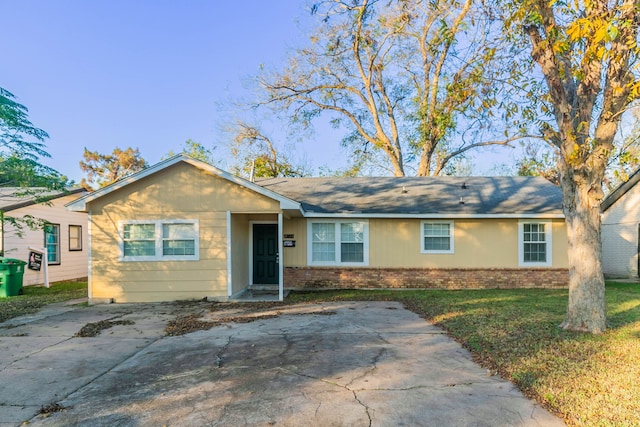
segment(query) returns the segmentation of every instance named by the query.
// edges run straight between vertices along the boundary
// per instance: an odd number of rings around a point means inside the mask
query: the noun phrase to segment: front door
[[[257,285],[268,284],[279,284],[278,251],[278,228],[277,224],[253,224],[253,279],[252,283]]]

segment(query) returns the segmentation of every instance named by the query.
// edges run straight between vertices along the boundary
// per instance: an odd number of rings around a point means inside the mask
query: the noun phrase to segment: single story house
[[[23,188],[1,187],[0,192],[0,209],[6,217],[21,219],[33,218],[46,221],[47,225],[43,229],[36,224],[34,230],[24,225],[21,232],[8,221],[2,221],[2,227],[0,231],[0,250],[5,257],[19,259],[28,263],[31,253],[41,249],[39,263],[31,263],[31,268],[24,268],[23,285],[43,284],[47,278],[50,283],[61,281],[83,279],[88,276],[88,244],[87,231],[88,227],[87,214],[83,212],[71,212],[64,208],[66,204],[88,193],[83,188],[76,188],[63,192],[38,189],[27,191]],[[47,277],[46,279],[43,265],[47,261]],[[37,264],[41,264],[39,270],[34,270]],[[42,198],[47,202],[41,202]]]
[[[136,302],[207,298],[225,301],[257,287],[273,287],[282,299],[284,289],[351,288],[408,288],[565,287],[568,280],[567,242],[560,190],[541,177],[277,178],[251,182],[200,161],[179,154],[66,205],[71,210],[89,214],[89,294],[92,301]]]
[[[601,231],[603,271],[606,277],[617,278],[633,278],[637,279],[640,275],[639,265],[640,261],[638,254],[640,250],[640,186],[636,185],[640,180],[640,170],[638,170],[625,182],[612,191],[601,203],[602,221]]]

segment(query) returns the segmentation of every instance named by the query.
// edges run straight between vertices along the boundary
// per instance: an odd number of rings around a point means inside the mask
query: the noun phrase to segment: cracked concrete
[[[521,394],[512,384],[492,375],[472,362],[469,354],[443,332],[394,302],[349,302],[277,307],[270,312],[262,311],[251,323],[226,323],[208,330],[172,337],[162,336],[163,325],[178,313],[162,305],[116,305],[79,308],[9,328],[0,328],[0,351],[7,357],[0,361],[0,426],[14,426],[28,420],[31,426],[193,426],[292,426],[307,425],[340,426],[442,425],[455,426],[556,426],[564,423]],[[109,319],[115,315],[135,323],[116,325],[91,338],[71,338],[84,324]],[[241,314],[242,309],[208,312],[202,320],[211,321]],[[66,409],[44,416],[35,414],[40,407],[55,402]]]

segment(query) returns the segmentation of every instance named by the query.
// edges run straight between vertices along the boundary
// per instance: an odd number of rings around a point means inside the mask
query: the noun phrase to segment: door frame
[[[281,235],[280,231],[281,227],[279,221],[267,220],[250,220],[249,223],[249,285],[250,287],[254,285],[253,280],[253,276],[254,252],[253,248],[254,234],[254,224],[271,224],[276,225],[276,230],[278,245],[278,278],[279,288],[281,288],[282,282],[282,270],[281,266],[282,262],[281,251]]]

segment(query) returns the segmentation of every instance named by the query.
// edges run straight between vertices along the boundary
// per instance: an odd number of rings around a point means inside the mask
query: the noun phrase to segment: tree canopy
[[[180,152],[193,158],[199,160],[212,164],[215,162],[213,151],[207,148],[198,142],[191,139],[187,139],[183,144]],[[171,149],[163,159],[166,159],[176,155]]]
[[[27,107],[17,102],[15,95],[0,86],[0,186],[11,187],[36,188],[62,190],[68,184],[67,179],[51,168],[42,164],[41,159],[51,157],[46,151],[45,141],[49,136],[45,131],[34,126],[29,119]]]
[[[0,155],[0,187],[20,187],[27,191],[30,189],[43,189],[64,191],[70,184],[67,178],[51,168],[46,166],[35,160],[15,155]]]
[[[230,150],[235,162],[231,167],[231,171],[239,175],[252,178],[295,177],[305,176],[304,166],[294,164],[286,150],[278,150],[275,143],[256,126],[242,121],[236,121],[234,129],[234,139]]]
[[[96,151],[90,151],[85,147],[83,155],[83,160],[80,161],[80,168],[88,175],[80,181],[82,186],[88,189],[94,189],[103,187],[111,184],[131,174],[139,171],[147,167],[147,162],[142,158],[138,148],[134,149],[130,147],[124,150],[116,147],[111,154],[101,154]]]
[[[51,157],[46,150],[45,140],[50,136],[45,131],[34,126],[29,119],[27,107],[17,102],[15,95],[0,86],[0,186],[11,188],[11,192],[6,194],[13,198],[17,196],[33,197],[38,201],[46,201],[46,196],[50,190],[64,191],[69,183],[66,178],[53,169],[42,164],[41,158]],[[25,227],[32,229],[40,228],[45,224],[45,220],[27,215],[20,217],[5,214],[0,209],[0,223],[5,224],[12,224],[14,233],[21,235]]]
[[[0,86],[0,147],[4,156],[17,156],[33,160],[37,160],[40,157],[50,157],[46,151],[44,142],[49,136],[45,131],[34,126],[28,119],[28,108],[17,102],[15,95]]]
[[[362,0],[354,1],[329,0],[316,3],[312,10],[322,21],[310,38],[310,44],[295,51],[285,69],[271,74],[265,73],[258,79],[265,96],[257,105],[276,104],[287,111],[293,125],[309,126],[317,116],[327,116],[335,127],[343,127],[348,132],[342,142],[358,160],[382,155],[396,177],[411,173],[419,175],[437,175],[442,173],[470,150],[489,145],[507,145],[512,139],[486,139],[488,110],[494,105],[495,87],[486,76],[491,73],[496,50],[487,37],[490,29],[481,4],[469,0],[415,1],[394,1]]]

